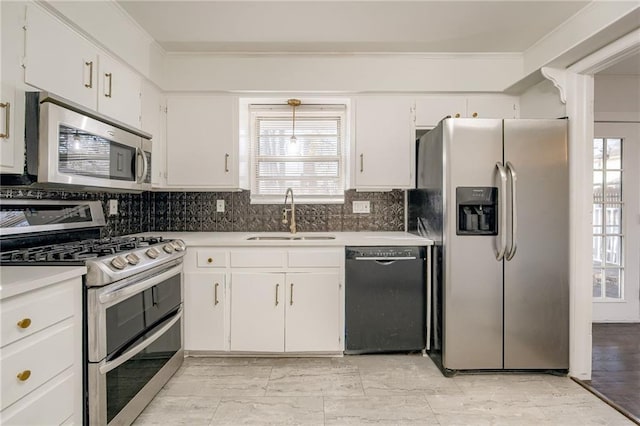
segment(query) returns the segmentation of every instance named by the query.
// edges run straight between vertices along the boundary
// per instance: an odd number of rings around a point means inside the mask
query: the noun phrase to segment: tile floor
[[[537,425],[633,425],[630,421],[569,378],[544,375],[493,374],[489,375],[460,375],[453,378],[444,378],[430,359],[417,355],[369,355],[338,358],[187,358],[182,367],[138,418],[134,425],[285,425],[289,424],[312,425]]]

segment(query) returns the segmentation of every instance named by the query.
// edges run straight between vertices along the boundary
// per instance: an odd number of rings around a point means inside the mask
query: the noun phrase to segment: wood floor
[[[625,411],[631,418],[640,424],[640,322],[631,324],[593,324],[593,349],[592,380],[584,382]]]

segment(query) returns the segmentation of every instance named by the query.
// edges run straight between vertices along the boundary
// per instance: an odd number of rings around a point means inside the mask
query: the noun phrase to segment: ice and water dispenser
[[[457,225],[457,235],[498,235],[498,192],[496,187],[456,187],[456,201],[458,222]]]

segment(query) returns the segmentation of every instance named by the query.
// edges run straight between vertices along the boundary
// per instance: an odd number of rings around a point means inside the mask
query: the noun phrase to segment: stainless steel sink
[[[265,236],[251,236],[246,239],[250,241],[255,241],[259,240],[264,241],[309,241],[316,240],[314,241],[325,240],[333,240],[337,237],[330,235],[314,235],[300,236],[296,235],[284,236],[272,236],[267,235]]]
[[[335,238],[335,236],[304,236],[300,237],[291,237],[292,240],[334,240]]]
[[[248,237],[247,240],[263,240],[265,241],[272,240],[276,241],[281,240],[291,240],[292,238],[288,236],[251,236],[253,237]]]

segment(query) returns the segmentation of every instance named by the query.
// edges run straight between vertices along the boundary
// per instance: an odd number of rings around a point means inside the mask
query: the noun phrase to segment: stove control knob
[[[151,247],[153,248],[150,248],[145,252],[148,257],[152,259],[156,259],[159,255],[160,253],[155,247]]]
[[[168,253],[172,253],[174,251],[174,247],[169,243],[164,245],[163,246],[163,250]]]
[[[186,248],[186,246],[182,240],[175,240],[171,242],[171,243],[175,251],[184,251]]]
[[[125,256],[125,257],[128,263],[132,265],[135,265],[139,263],[141,258],[134,253],[131,253]]]
[[[127,264],[127,261],[121,256],[116,256],[110,262],[113,267],[119,270],[121,270],[125,268]]]

